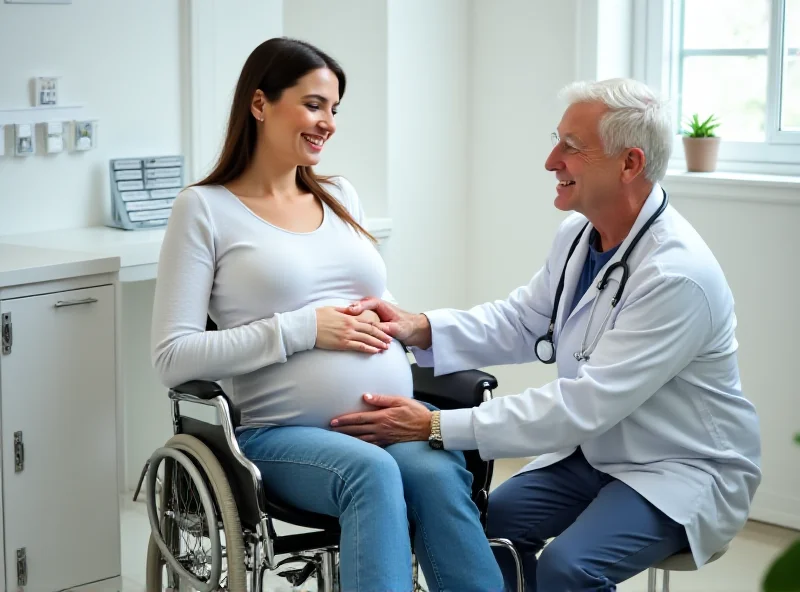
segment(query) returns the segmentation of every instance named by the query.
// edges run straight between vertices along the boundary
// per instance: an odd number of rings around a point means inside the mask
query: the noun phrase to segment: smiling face
[[[335,117],[339,102],[339,83],[335,74],[327,68],[320,68],[311,71],[299,79],[295,85],[284,90],[279,99],[271,104],[260,90],[255,93],[251,109],[255,117],[259,120],[263,117],[263,122],[259,122],[259,139],[268,150],[271,158],[278,159],[292,166],[314,166],[319,162],[324,145],[332,136],[336,130]]]
[[[558,181],[555,205],[558,209],[565,211],[576,211],[584,214],[601,206],[608,200],[619,194],[622,184],[622,174],[625,167],[624,156],[606,156],[599,132],[599,123],[609,109],[600,102],[574,103],[566,110],[558,127],[557,142],[546,161],[545,166],[547,170],[555,172]]]

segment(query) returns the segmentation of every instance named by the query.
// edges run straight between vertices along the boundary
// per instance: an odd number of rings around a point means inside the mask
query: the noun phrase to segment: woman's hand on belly
[[[385,351],[392,338],[373,324],[379,322],[378,315],[372,311],[366,311],[358,316],[354,316],[343,313],[330,306],[316,308],[317,337],[315,347],[322,349],[335,350],[355,351],[373,354]]]

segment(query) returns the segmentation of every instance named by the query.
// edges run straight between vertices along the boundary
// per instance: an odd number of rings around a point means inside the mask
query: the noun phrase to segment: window
[[[795,133],[800,133],[800,0],[786,0],[784,8],[785,12],[782,27],[781,67],[780,125],[780,130]]]
[[[675,131],[679,134],[684,122],[696,113],[702,118],[716,113],[721,124],[717,131],[723,139],[720,154],[720,170],[800,173],[800,0],[649,0],[634,4],[639,14],[635,17],[642,30],[638,34],[640,54],[635,62],[636,74],[670,97],[673,106]],[[682,160],[682,144],[677,137],[673,158]]]

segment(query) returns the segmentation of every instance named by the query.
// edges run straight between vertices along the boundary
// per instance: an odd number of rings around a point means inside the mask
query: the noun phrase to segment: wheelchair
[[[170,389],[174,436],[162,447],[155,451],[145,465],[134,495],[136,500],[144,480],[151,532],[147,552],[147,592],[193,589],[204,592],[220,590],[262,592],[265,572],[276,572],[293,586],[300,586],[315,577],[318,592],[339,592],[338,571],[338,549],[340,532],[338,518],[301,510],[269,497],[265,490],[259,469],[242,454],[235,436],[239,421],[239,412],[216,382],[192,381]],[[434,378],[432,370],[412,364],[414,397],[444,410],[476,406],[491,398],[498,381],[491,375],[474,369]],[[485,529],[493,462],[482,460],[477,451],[465,451],[466,465],[473,475],[472,496]],[[219,424],[181,414],[181,404],[210,406],[216,410]],[[518,592],[525,591],[520,558],[512,543],[505,539],[490,539],[490,545],[507,549],[516,562]],[[273,520],[307,529],[300,534],[278,535]],[[424,590],[419,583],[417,561],[412,563],[414,592]]]

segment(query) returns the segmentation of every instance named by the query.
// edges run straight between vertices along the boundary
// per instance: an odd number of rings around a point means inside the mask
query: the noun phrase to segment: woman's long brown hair
[[[312,45],[302,41],[286,38],[272,38],[256,47],[245,62],[235,90],[224,144],[219,158],[211,173],[194,185],[224,185],[241,176],[253,159],[257,138],[256,121],[250,110],[251,102],[256,90],[261,90],[271,103],[279,100],[284,90],[295,85],[299,79],[311,71],[320,68],[326,68],[332,71],[338,79],[340,100],[344,95],[346,80],[343,70],[335,60]],[[316,198],[327,205],[338,216],[357,231],[376,243],[375,238],[356,221],[342,204],[323,188],[322,184],[332,184],[330,177],[317,176],[311,166],[298,166],[296,180],[298,187],[313,194]]]

